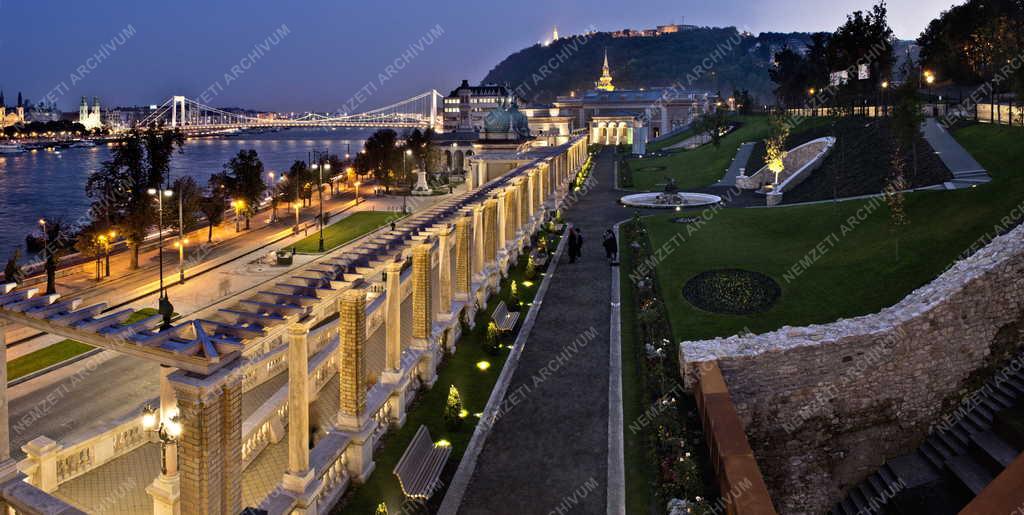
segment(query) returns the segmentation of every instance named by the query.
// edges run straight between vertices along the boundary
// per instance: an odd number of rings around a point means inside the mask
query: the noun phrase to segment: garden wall
[[[680,343],[680,361],[686,386],[693,386],[700,364],[717,360],[776,505],[781,513],[823,513],[846,491],[880,466],[884,460],[913,450],[943,414],[949,413],[979,378],[989,376],[1021,348],[1024,301],[1024,226],[1020,226],[956,265],[931,283],[911,293],[898,304],[873,315],[799,328],[786,327],[768,334]]]

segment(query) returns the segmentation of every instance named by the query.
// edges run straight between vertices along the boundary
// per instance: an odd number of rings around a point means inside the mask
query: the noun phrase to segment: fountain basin
[[[621,204],[631,207],[660,209],[691,208],[703,207],[717,204],[721,202],[722,198],[716,195],[699,193],[681,192],[671,193],[653,192],[628,195],[620,199]]]

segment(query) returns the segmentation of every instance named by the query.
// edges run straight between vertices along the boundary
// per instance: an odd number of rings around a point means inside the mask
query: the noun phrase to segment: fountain
[[[667,177],[667,182],[662,192],[652,192],[628,195],[621,198],[619,202],[626,206],[634,207],[664,209],[669,208],[680,209],[702,207],[720,203],[723,199],[716,195],[686,192],[680,192],[675,180]]]

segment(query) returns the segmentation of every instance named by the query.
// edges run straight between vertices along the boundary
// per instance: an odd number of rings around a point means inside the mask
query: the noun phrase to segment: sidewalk
[[[583,259],[571,265],[564,256],[551,282],[504,399],[501,414],[488,437],[458,512],[465,515],[505,513],[605,513],[608,481],[609,429],[609,361],[611,269],[605,258],[601,242],[603,232],[628,215],[626,211],[614,206],[618,196],[613,189],[613,154],[605,150],[598,158],[593,172],[598,183],[579,203],[566,210],[566,219],[583,231]]]
[[[935,118],[928,118],[923,125],[923,135],[953,175],[953,179],[945,183],[946,189],[961,189],[987,183],[992,181],[986,170],[949,134],[947,130],[940,126]]]

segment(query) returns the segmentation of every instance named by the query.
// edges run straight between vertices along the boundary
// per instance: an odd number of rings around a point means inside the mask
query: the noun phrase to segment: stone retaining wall
[[[974,255],[958,263],[930,284],[919,288],[896,305],[876,314],[800,328],[785,327],[769,334],[680,343],[680,360],[685,383],[693,386],[700,364],[717,360],[775,502],[781,513],[822,513],[850,487],[878,468],[884,460],[913,450],[942,415],[950,412],[978,378],[989,376],[1020,349],[1024,325],[1024,225],[998,238]]]

